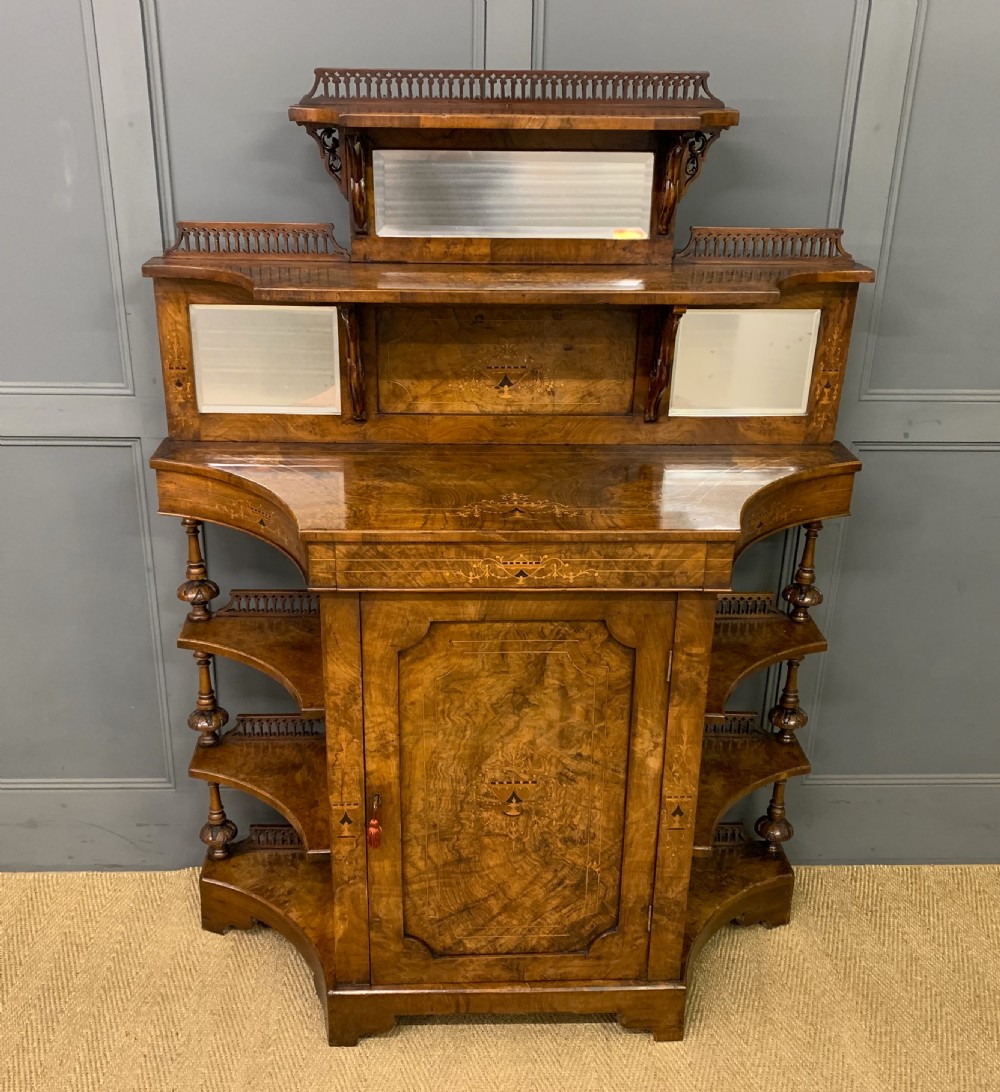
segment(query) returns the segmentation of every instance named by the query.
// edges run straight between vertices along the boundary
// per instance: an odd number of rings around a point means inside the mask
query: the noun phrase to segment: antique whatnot
[[[792,889],[784,783],[810,769],[794,733],[807,722],[795,688],[799,663],[827,646],[809,612],[819,601],[813,557],[820,520],[847,515],[857,462],[833,437],[858,284],[874,279],[844,251],[838,230],[697,228],[675,253],[674,214],[713,142],[739,115],[710,94],[704,73],[414,72],[318,70],[313,88],[289,113],[312,137],[350,207],[351,254],[324,224],[180,223],[176,244],[144,267],[155,284],[170,435],[154,457],[161,511],[181,517],[188,537],[188,575],[178,594],[191,607],[179,641],[199,666],[192,775],[209,783],[202,922],[216,932],[261,921],[285,933],[312,965],[335,1045],[391,1027],[398,1015],[467,1012],[606,1012],[663,1040],[682,1036],[686,976],[699,945],[726,921],[786,923]],[[304,574],[300,588],[236,590],[220,610],[199,537],[204,520],[244,530],[281,549]],[[256,667],[282,683],[298,702],[298,714],[226,714],[214,693],[212,661],[219,654]],[[734,559],[754,541],[802,526],[802,560],[783,596],[730,591]],[[785,662],[784,690],[768,721],[726,705],[741,678]],[[243,842],[224,809],[219,786],[236,787],[276,807],[289,825],[254,828]],[[774,789],[754,839],[724,817],[735,802],[764,785]]]

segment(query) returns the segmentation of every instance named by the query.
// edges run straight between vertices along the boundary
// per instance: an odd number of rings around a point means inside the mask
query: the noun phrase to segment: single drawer
[[[312,586],[362,590],[508,590],[645,589],[672,590],[703,588],[706,568],[706,547],[704,543],[618,545],[597,543],[580,544],[557,542],[534,546],[476,545],[350,544],[333,547],[315,547],[311,552],[310,579]]]

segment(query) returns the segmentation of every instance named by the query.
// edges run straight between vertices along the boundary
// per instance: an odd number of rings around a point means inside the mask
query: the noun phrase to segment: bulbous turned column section
[[[188,557],[185,582],[178,587],[177,597],[192,607],[187,616],[188,620],[194,622],[208,621],[211,617],[210,602],[220,594],[219,586],[207,578],[207,569],[202,550],[200,534],[203,525],[201,521],[191,518],[183,518],[181,522],[188,537]]]
[[[208,784],[210,798],[208,820],[200,832],[200,839],[207,847],[208,857],[213,860],[224,860],[230,856],[229,844],[238,834],[236,823],[228,819],[222,805],[219,784],[210,782]]]
[[[797,673],[802,661],[797,659],[787,660],[785,683],[777,704],[770,711],[768,715],[769,722],[776,731],[779,741],[783,743],[792,743],[795,738],[794,733],[804,727],[808,722],[808,717],[799,704],[800,698],[797,687]]]
[[[766,814],[758,819],[754,828],[757,835],[768,843],[768,851],[772,854],[780,854],[782,844],[790,839],[794,833],[794,829],[786,817],[784,798],[786,780],[779,780],[774,785],[771,799]]]
[[[783,599],[790,604],[789,618],[796,622],[806,622],[809,617],[809,610],[823,602],[823,595],[815,585],[815,556],[816,542],[823,523],[819,521],[812,521],[803,525],[805,530],[805,538],[802,555],[791,584],[784,588],[781,594]]]
[[[217,704],[216,694],[213,688],[211,670],[214,658],[210,653],[195,652],[194,657],[199,673],[199,689],[196,708],[188,717],[188,725],[191,729],[200,733],[197,743],[200,747],[214,746],[219,742],[220,732],[229,719],[228,712]]]

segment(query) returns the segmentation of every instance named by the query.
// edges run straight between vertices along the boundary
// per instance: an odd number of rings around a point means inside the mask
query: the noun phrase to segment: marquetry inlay
[[[582,509],[548,499],[538,499],[522,493],[513,492],[504,494],[498,498],[488,498],[455,508],[453,514],[465,517],[477,517],[483,515],[518,516],[563,515],[579,515]]]

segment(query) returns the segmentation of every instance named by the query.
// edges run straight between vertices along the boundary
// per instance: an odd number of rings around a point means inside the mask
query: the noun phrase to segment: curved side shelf
[[[297,701],[304,715],[322,713],[324,701],[319,613],[313,596],[298,592],[234,591],[229,605],[218,612],[207,622],[185,622],[178,639],[178,647],[225,656],[264,672],[285,687]],[[300,609],[274,609],[284,601],[291,602]],[[268,604],[268,609],[253,609],[257,604]]]
[[[810,475],[784,479],[762,488],[745,502],[740,516],[741,534],[734,551],[734,558],[739,556],[748,546],[779,531],[813,520],[825,521],[849,515],[854,476],[860,469],[860,462],[846,460],[836,466],[829,466]]]
[[[769,928],[788,923],[794,878],[792,870],[783,852],[771,854],[765,842],[751,841],[715,848],[710,855],[693,858],[681,974],[685,982],[689,981],[692,962],[708,939],[721,927],[731,922],[739,924],[763,924]]]
[[[266,489],[229,471],[187,466],[179,467],[157,453],[149,462],[156,472],[160,514],[191,517],[244,531],[277,549],[289,558],[305,577],[308,566],[307,550],[299,536],[298,526],[294,516],[282,502]]]
[[[716,619],[706,709],[707,715],[720,715],[724,713],[728,696],[739,681],[756,671],[790,658],[798,658],[827,650],[827,642],[813,621],[793,622],[782,612],[768,607],[743,614],[720,614]],[[720,596],[720,608],[741,599],[748,600],[751,596]]]
[[[249,839],[231,846],[232,856],[222,861],[205,860],[200,882],[203,929],[221,934],[228,928],[250,928],[254,921],[262,922],[284,935],[299,951],[313,970],[316,989],[325,1008],[329,980],[332,984],[331,939],[329,932],[330,872],[326,858],[285,850],[259,850]]]
[[[774,735],[755,726],[751,717],[741,715],[741,730],[734,732],[715,732],[711,723],[707,723],[703,745],[694,844],[694,853],[711,854],[716,827],[728,809],[750,792],[778,780],[807,774],[811,770],[810,764],[798,742],[782,743]]]
[[[246,792],[276,809],[292,824],[309,853],[329,852],[330,836],[328,819],[325,738],[321,736],[285,738],[248,738],[229,732],[213,747],[196,747],[188,772],[191,777],[213,782]]]

